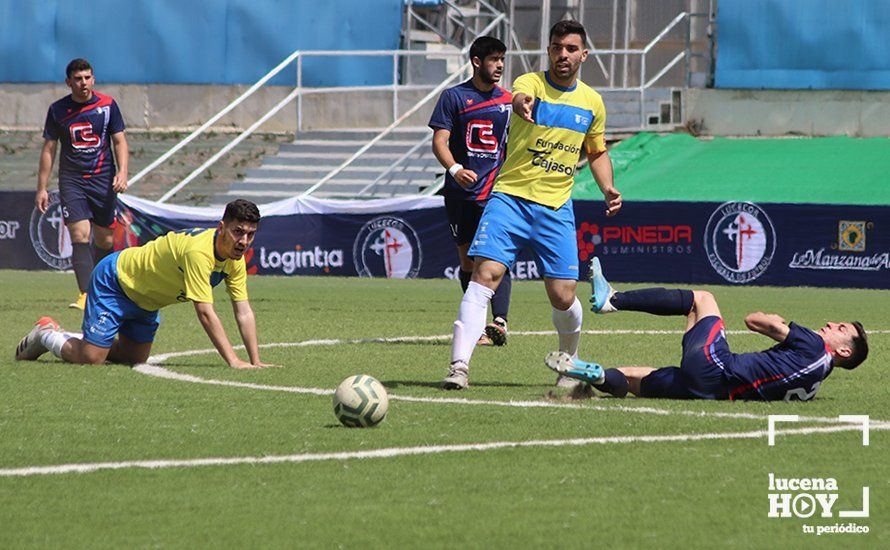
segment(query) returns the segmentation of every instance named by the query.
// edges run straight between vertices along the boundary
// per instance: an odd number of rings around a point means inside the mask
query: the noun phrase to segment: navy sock
[[[616,397],[622,398],[626,396],[629,390],[629,384],[625,375],[619,369],[611,368],[604,371],[605,380],[602,384],[594,385],[597,390],[608,393]]]
[[[469,283],[471,279],[472,273],[471,271],[465,271],[461,269],[459,271],[459,278],[461,286],[463,293],[466,293]]]
[[[491,300],[491,309],[494,318],[500,317],[505,321],[507,320],[512,284],[512,280],[509,269],[505,274],[500,283]]]
[[[72,243],[72,267],[75,273],[77,283],[80,291],[85,293],[89,286],[91,274],[94,266],[91,245],[88,243]]]
[[[104,249],[94,246],[93,249],[95,264],[97,264],[103,259],[109,255],[114,251],[113,247],[106,249]]]
[[[688,315],[692,308],[694,299],[693,291],[689,290],[657,288],[649,288],[640,290],[617,292],[611,297],[610,302],[618,311],[636,311],[665,316],[670,315]]]

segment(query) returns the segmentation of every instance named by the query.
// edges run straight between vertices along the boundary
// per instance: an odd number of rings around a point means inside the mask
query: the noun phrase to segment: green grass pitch
[[[323,339],[340,342],[262,349],[262,358],[284,368],[249,372],[228,370],[215,353],[172,356],[162,364],[170,371],[204,379],[290,388],[334,389],[348,375],[363,373],[379,378],[392,397],[387,419],[375,429],[348,429],[337,424],[329,396],[156,378],[121,366],[68,366],[47,355],[34,363],[15,363],[14,346],[40,315],[53,314],[66,328],[80,330],[79,314],[64,307],[74,295],[72,274],[0,272],[0,443],[0,469],[83,463],[283,456],[419,448],[424,454],[371,458],[333,458],[302,462],[138,468],[0,478],[0,548],[249,547],[391,548],[662,547],[890,547],[890,433],[874,429],[866,448],[858,431],[777,436],[776,446],[768,447],[766,438],[647,441],[640,437],[766,431],[769,413],[833,418],[840,414],[869,415],[873,422],[890,420],[887,398],[890,295],[887,291],[714,287],[729,331],[744,330],[743,315],[754,310],[771,311],[815,329],[827,320],[860,320],[872,331],[870,359],[856,372],[835,371],[809,403],[734,403],[602,398],[571,402],[546,397],[555,379],[542,360],[555,345],[556,335],[518,333],[552,330],[549,308],[541,282],[515,282],[507,347],[477,349],[470,374],[471,389],[457,394],[437,389],[449,362],[449,338],[460,295],[456,281],[253,277],[248,283],[262,343],[294,343]],[[609,366],[676,364],[679,358],[679,334],[596,334],[582,336],[581,355]],[[835,477],[840,493],[832,518],[767,518],[769,473],[786,478]],[[154,350],[155,355],[211,348],[189,305],[165,308]],[[585,314],[585,331],[680,330],[682,320],[624,313],[604,317]],[[804,534],[803,526],[852,522],[869,527],[869,534]],[[553,440],[553,445],[435,452],[430,447]],[[732,333],[728,336],[734,351],[754,351],[770,345],[764,336]],[[870,486],[870,518],[839,519],[838,510],[859,510],[862,486]],[[227,297],[219,290],[217,308],[232,340],[238,340]],[[444,338],[383,343],[361,340],[436,335]],[[565,440],[607,437],[622,438],[570,446]],[[823,427],[828,423],[808,421],[779,429]],[[551,406],[503,406],[511,400]],[[579,285],[579,295],[586,304],[588,285]],[[436,401],[444,397],[473,401],[469,403]]]

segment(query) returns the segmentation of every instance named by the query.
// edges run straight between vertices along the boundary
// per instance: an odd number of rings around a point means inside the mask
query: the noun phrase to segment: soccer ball
[[[333,397],[334,412],[341,423],[348,427],[371,427],[377,425],[384,419],[388,409],[388,397],[385,389],[381,383],[374,378],[366,375],[355,375],[344,380],[335,391]]]

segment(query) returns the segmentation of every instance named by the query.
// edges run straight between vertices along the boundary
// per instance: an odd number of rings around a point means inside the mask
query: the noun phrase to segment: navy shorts
[[[93,272],[87,296],[82,325],[83,339],[89,343],[102,348],[110,348],[118,333],[137,343],[152,343],[159,324],[159,312],[144,310],[127,297],[119,285],[116,265],[120,251],[106,257],[97,264]]]
[[[462,198],[445,195],[445,204],[448,221],[454,242],[459,246],[471,243],[474,237],[480,221],[486,204],[471,200],[466,200]]]
[[[110,227],[114,223],[115,217],[116,196],[110,180],[107,185],[95,181],[79,179],[60,179],[59,187],[63,218],[66,223],[88,220],[101,227]]]
[[[725,367],[731,363],[733,357],[726,340],[723,320],[716,316],[709,316],[698,321],[684,336],[682,342],[683,354],[680,367],[664,367],[654,371],[641,380],[641,397],[680,399],[728,399],[729,387],[725,374]]]

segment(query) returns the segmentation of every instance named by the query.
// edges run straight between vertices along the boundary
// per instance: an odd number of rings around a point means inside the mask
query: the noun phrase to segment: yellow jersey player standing
[[[222,358],[232,368],[257,368],[268,366],[260,361],[255,318],[248,300],[244,254],[253,242],[260,218],[258,207],[247,200],[237,200],[227,204],[222,220],[215,229],[197,228],[168,233],[140,247],[129,248],[109,255],[96,266],[88,288],[81,336],[61,331],[58,324],[49,317],[43,317],[19,344],[16,353],[16,360],[34,360],[47,351],[67,362],[82,364],[101,364],[107,361],[128,364],[142,363],[148,359],[159,321],[159,308],[181,302],[192,302],[199,321]],[[213,306],[213,287],[224,281],[232,302],[236,321],[250,361],[244,362],[236,355]]]
[[[605,109],[600,95],[577,79],[580,67],[587,57],[586,31],[577,21],[560,21],[550,31],[548,51],[549,71],[526,74],[516,79],[513,86],[512,115],[506,157],[468,254],[475,259],[471,281],[461,303],[454,327],[450,370],[443,382],[443,389],[456,390],[468,388],[469,362],[479,334],[483,330],[488,303],[501,280],[521,249],[530,248],[537,256],[543,272],[547,294],[552,306],[552,319],[559,338],[559,350],[576,358],[580,337],[583,309],[577,298],[578,256],[573,209],[570,197],[576,165],[582,152],[586,153],[592,173],[606,200],[606,214],[612,216],[621,209],[621,194],[614,188],[612,165],[605,146]]]

